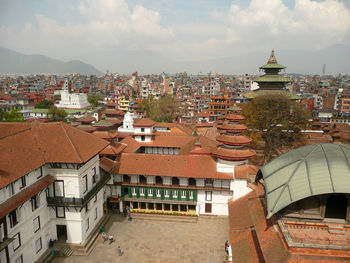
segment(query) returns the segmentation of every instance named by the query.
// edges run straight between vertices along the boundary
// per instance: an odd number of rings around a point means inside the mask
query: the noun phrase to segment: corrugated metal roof
[[[317,195],[331,193],[350,193],[350,146],[341,144],[326,144],[314,144],[298,148],[280,156],[261,168],[266,187],[268,218],[290,204],[307,197]]]

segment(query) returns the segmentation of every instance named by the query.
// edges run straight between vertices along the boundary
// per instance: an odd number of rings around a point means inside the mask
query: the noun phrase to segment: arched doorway
[[[347,198],[342,194],[335,194],[333,195],[332,195],[327,199],[325,215],[326,218],[333,218],[342,219],[346,220],[347,208]]]

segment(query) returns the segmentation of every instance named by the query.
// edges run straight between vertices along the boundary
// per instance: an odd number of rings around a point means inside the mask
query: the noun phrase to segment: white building
[[[125,147],[117,163],[107,158],[101,159],[101,168],[114,175],[114,180],[106,189],[109,196],[118,196],[120,212],[126,206],[131,206],[135,211],[163,213],[180,213],[200,215],[228,215],[228,199],[237,199],[252,190],[248,186],[248,177],[250,166],[247,159],[255,155],[255,151],[243,147],[252,141],[244,136],[236,136],[222,135],[217,138],[219,143],[200,137],[190,136],[169,133],[165,134],[154,133],[155,122],[148,119],[142,119],[129,127],[134,129],[131,135],[120,143]],[[236,124],[229,124],[222,127],[228,131],[236,133],[247,128],[243,125]],[[231,122],[242,120],[242,116],[236,115],[231,116]],[[125,127],[129,122],[130,116],[125,116]]]
[[[54,105],[58,108],[80,109],[83,109],[88,107],[91,105],[89,104],[87,95],[84,93],[72,93],[74,94],[69,93],[68,81],[66,78],[63,89],[60,91],[61,99],[58,104]]]
[[[0,257],[0,263],[19,262],[39,262],[44,254],[48,252],[50,240],[59,240],[64,243],[76,244],[83,247],[98,227],[103,215],[104,187],[110,176],[99,171],[99,152],[106,147],[108,143],[94,136],[62,123],[39,124],[5,123],[0,125]]]

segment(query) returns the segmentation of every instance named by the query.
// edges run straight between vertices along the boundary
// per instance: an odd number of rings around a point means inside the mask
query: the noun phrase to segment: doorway
[[[67,229],[66,225],[56,225],[57,236],[57,240],[65,242],[67,239]]]
[[[347,198],[342,194],[334,194],[336,195],[331,195],[327,200],[326,206],[325,217],[326,218],[333,218],[346,220],[347,212]]]
[[[205,213],[212,213],[212,204],[210,203],[205,203]]]

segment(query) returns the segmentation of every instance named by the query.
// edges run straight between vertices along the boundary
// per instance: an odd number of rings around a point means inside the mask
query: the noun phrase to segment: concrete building
[[[107,146],[107,142],[94,136],[62,123],[39,124],[3,123],[0,127],[0,165],[1,169],[0,192],[0,262],[39,262],[49,248],[50,240],[59,240],[65,244],[76,244],[83,247],[86,242],[91,238],[103,216],[103,205],[104,201],[103,188],[110,176],[99,171],[99,152]]]
[[[60,91],[61,99],[58,104],[54,105],[58,108],[78,109],[82,109],[86,108],[90,106],[90,104],[88,101],[87,95],[84,93],[70,93],[69,90],[69,83],[67,79],[66,79],[64,83],[63,89]]]

